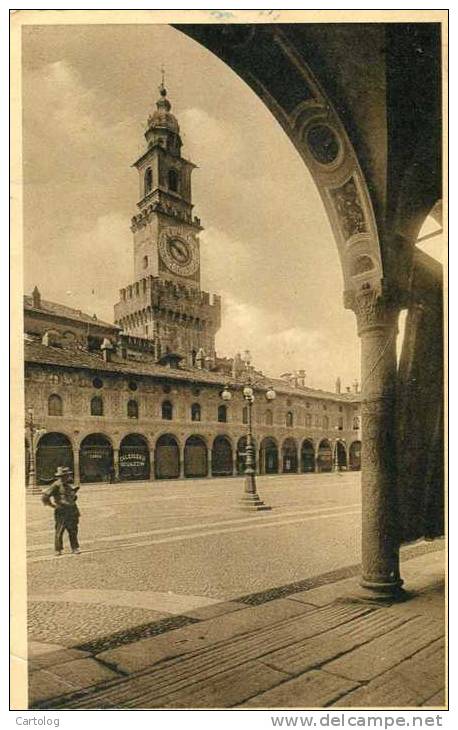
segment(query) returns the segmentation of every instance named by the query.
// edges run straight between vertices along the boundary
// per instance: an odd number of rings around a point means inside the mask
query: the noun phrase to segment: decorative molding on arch
[[[214,34],[207,38],[183,25],[176,26],[213,52],[243,78],[269,109],[292,141],[305,163],[318,189],[327,213],[335,238],[343,272],[344,291],[356,291],[365,285],[379,292],[384,274],[377,225],[371,199],[359,161],[342,121],[312,71],[280,26],[232,26],[228,24],[206,32]],[[353,276],[355,250],[357,257],[366,256],[374,263],[372,267]]]

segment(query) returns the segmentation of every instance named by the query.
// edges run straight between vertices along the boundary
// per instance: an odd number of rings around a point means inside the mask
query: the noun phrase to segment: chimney
[[[102,351],[103,358],[105,362],[110,362],[113,349],[113,346],[111,342],[108,338],[104,338],[104,339],[100,347]]]
[[[32,293],[32,304],[34,308],[41,308],[41,295],[37,287],[36,285]]]
[[[349,393],[351,392],[351,390],[350,386],[347,386],[346,388],[346,392]]]
[[[354,393],[358,393],[359,391],[359,384],[357,380],[356,379],[353,383],[353,389]]]
[[[306,374],[305,370],[302,369],[297,371],[296,376],[296,386],[302,388],[306,387],[305,386],[305,380]]]
[[[335,386],[335,390],[337,394],[340,394],[341,392],[341,380],[339,376],[336,380]]]

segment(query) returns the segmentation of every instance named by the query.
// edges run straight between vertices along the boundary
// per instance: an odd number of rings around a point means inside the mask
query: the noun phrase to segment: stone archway
[[[297,445],[296,441],[292,438],[288,438],[283,442],[282,449],[282,473],[297,473],[298,469],[298,456]]]
[[[378,23],[366,24],[290,24],[176,24],[175,27],[210,50],[249,85],[275,117],[300,154],[315,181],[334,232],[344,279],[344,307],[355,311],[361,343],[362,427],[365,442],[363,472],[362,547],[363,585],[377,593],[396,592],[401,584],[399,577],[399,536],[395,465],[383,456],[395,451],[397,370],[395,344],[399,309],[415,305],[411,275],[417,234],[432,205],[441,197],[441,24]],[[370,63],[371,75],[355,74],[354,69]],[[442,352],[442,340],[437,336],[437,346]],[[436,284],[426,286],[428,296]]]
[[[70,468],[73,473],[74,461],[72,444],[68,436],[59,432],[51,432],[43,435],[39,440],[36,451],[36,476],[37,484],[50,484],[55,478],[55,474],[57,467],[62,466]]]
[[[213,440],[212,455],[212,476],[231,476],[233,472],[233,452],[232,445],[228,437],[223,435],[219,435]]]
[[[157,479],[173,479],[180,477],[180,453],[178,439],[172,434],[164,434],[157,439],[155,450],[155,475]]]
[[[120,481],[150,480],[150,453],[149,444],[146,438],[140,434],[133,433],[125,436],[120,443],[119,452],[119,477]]]
[[[79,461],[80,469],[80,479],[82,483],[88,483],[107,482],[113,479],[114,469],[113,450],[111,442],[106,435],[99,433],[95,433],[87,436],[82,440],[80,447]]]
[[[328,439],[321,439],[318,449],[317,460],[318,472],[331,472],[333,465],[333,457],[331,445]]]
[[[349,456],[349,466],[350,470],[355,471],[359,471],[361,468],[361,441],[355,441],[350,445]]]
[[[343,441],[337,440],[335,446],[335,459],[336,469],[340,471],[347,470],[347,455],[345,443]]]
[[[266,437],[261,441],[260,450],[261,474],[277,474],[279,470],[279,457],[278,446],[275,440],[271,437]]]
[[[186,440],[184,451],[184,476],[191,478],[199,478],[206,477],[208,473],[208,455],[206,442],[201,436],[193,435]]]
[[[313,441],[309,439],[305,439],[303,443],[301,449],[301,471],[305,473],[315,472],[315,452],[314,448]]]

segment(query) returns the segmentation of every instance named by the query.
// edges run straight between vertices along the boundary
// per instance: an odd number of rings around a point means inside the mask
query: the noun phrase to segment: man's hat
[[[55,476],[57,477],[61,476],[65,474],[72,474],[71,468],[59,466],[56,471]]]

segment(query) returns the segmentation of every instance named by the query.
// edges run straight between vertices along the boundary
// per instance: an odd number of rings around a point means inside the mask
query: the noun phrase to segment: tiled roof
[[[37,342],[29,342],[25,341],[25,362],[55,366],[88,369],[95,371],[143,376],[149,376],[171,380],[183,380],[198,383],[220,385],[244,385],[241,381],[235,383],[233,378],[222,373],[208,371],[197,368],[185,368],[175,369],[158,365],[154,363],[132,361],[128,360],[105,362],[100,355],[86,351],[47,346]],[[327,391],[310,388],[293,388],[280,379],[265,377],[261,381],[264,388],[272,387],[279,392],[293,396],[321,398],[329,400],[357,402],[360,398],[360,394],[348,393],[337,394]]]
[[[33,301],[31,296],[24,295],[24,308],[28,311],[52,315],[87,323],[95,326],[99,326],[119,331],[121,328],[114,324],[105,322],[74,308],[68,307],[59,303],[51,302],[42,299],[39,308],[33,307]]]

